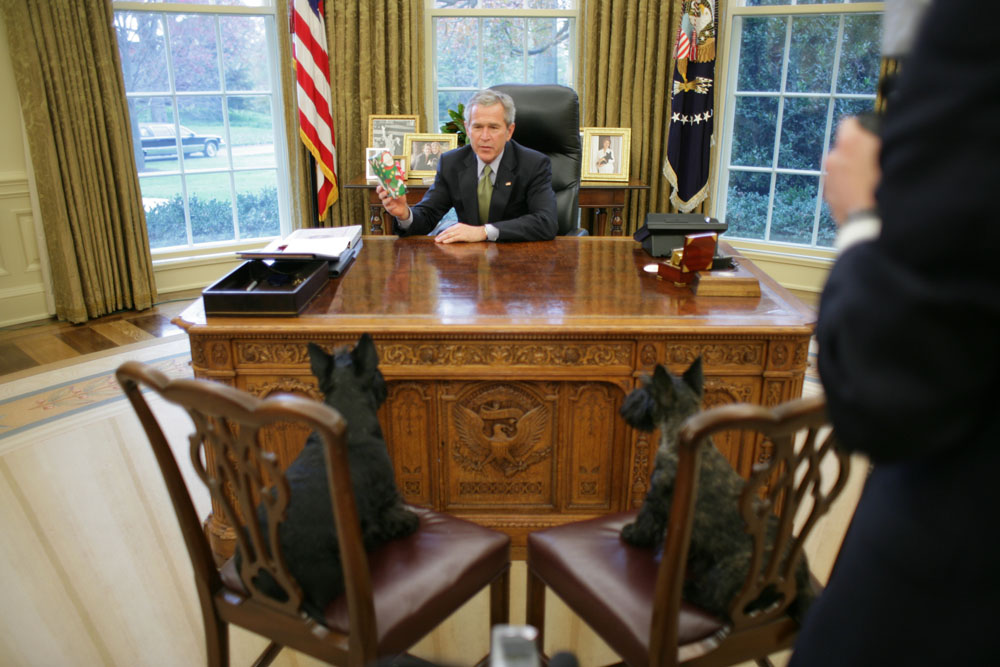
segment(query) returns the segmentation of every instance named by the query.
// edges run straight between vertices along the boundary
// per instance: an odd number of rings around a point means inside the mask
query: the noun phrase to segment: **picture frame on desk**
[[[581,180],[617,182],[629,180],[629,173],[631,134],[631,128],[586,127],[582,128],[583,139],[583,163],[581,173]]]
[[[404,138],[406,134],[419,132],[419,115],[414,115],[373,114],[368,116],[368,141],[367,146],[377,146],[382,145],[389,149],[396,158],[402,157],[404,153]]]
[[[441,154],[447,151],[458,147],[456,134],[447,133],[443,134],[420,134],[414,133],[405,135],[404,140],[404,153],[407,157],[410,169],[408,173],[413,178],[435,177],[437,169],[437,164]]]

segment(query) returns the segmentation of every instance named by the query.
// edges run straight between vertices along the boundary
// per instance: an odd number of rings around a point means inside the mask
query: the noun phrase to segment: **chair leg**
[[[203,615],[206,642],[207,658],[207,666],[212,667],[229,667],[228,625],[216,616],[213,609]]]
[[[491,583],[490,588],[490,627],[500,624],[507,624],[509,620],[510,580],[510,568],[509,565],[500,576]]]
[[[527,569],[526,612],[526,623],[537,628],[537,648],[540,655],[544,655],[544,632],[545,610],[545,583],[534,574],[529,565]]]
[[[268,667],[283,649],[282,645],[272,641],[258,657],[251,667]]]

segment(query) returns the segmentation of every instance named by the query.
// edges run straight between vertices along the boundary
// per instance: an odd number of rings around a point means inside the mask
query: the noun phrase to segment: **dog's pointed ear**
[[[333,365],[333,357],[325,352],[317,343],[308,342],[308,351],[312,373],[318,379],[321,391],[326,391],[327,382]]]
[[[693,389],[698,396],[702,396],[704,388],[704,379],[702,359],[699,355],[684,374],[683,379],[686,384]]]
[[[377,370],[379,361],[376,347],[372,338],[369,333],[364,333],[359,339],[357,344],[351,353],[355,373],[359,376],[370,380],[374,378],[374,375]]]

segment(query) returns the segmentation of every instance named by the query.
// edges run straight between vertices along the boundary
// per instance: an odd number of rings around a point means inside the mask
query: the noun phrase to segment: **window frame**
[[[736,23],[742,18],[865,14],[885,12],[885,2],[846,2],[815,4],[791,4],[797,0],[789,0],[789,4],[754,7],[741,6],[740,0],[732,0],[725,7],[720,18],[720,34],[722,46],[717,62],[716,81],[724,86],[718,100],[722,131],[716,142],[714,165],[712,171],[713,186],[711,191],[713,215],[724,219],[727,203],[728,181],[732,146],[740,43]],[[820,195],[817,202],[810,245],[768,239],[732,238],[733,245],[776,259],[794,257],[808,265],[816,266],[815,261],[829,265],[837,255],[832,247],[816,245],[825,176],[820,171],[818,186]],[[738,171],[758,171],[771,173],[772,184],[768,206],[768,219],[765,233],[769,234],[775,191],[773,180],[779,173],[816,175],[816,171],[780,168],[772,162],[768,168],[753,168],[741,167]],[[832,119],[828,114],[826,135],[824,139],[821,160],[828,154],[833,133]],[[787,93],[783,88],[778,94],[779,105],[783,105],[785,99],[797,97],[816,97],[816,94]],[[782,87],[786,83],[785,73],[788,67],[787,46],[790,31],[786,31],[786,46],[783,50]],[[775,142],[781,141],[781,125],[779,119],[776,123]],[[868,96],[837,93],[836,98],[865,98]],[[839,46],[835,57],[839,61],[841,50]],[[824,95],[828,99],[834,96],[832,92]]]
[[[271,0],[261,0],[259,5],[250,6],[207,4],[214,0],[202,0],[205,4],[192,4],[173,2],[112,0],[112,13],[125,12],[159,14],[209,15],[215,17],[259,17],[264,19],[271,90],[266,93],[227,90],[225,76],[220,76],[220,89],[182,94],[181,98],[210,94],[219,96],[222,101],[223,139],[229,148],[230,125],[226,100],[229,96],[269,95],[274,139],[274,154],[279,220],[279,235],[287,235],[291,230],[290,192],[291,187],[283,105],[283,89],[279,66],[280,54],[278,46],[279,32],[288,20],[279,16],[277,4]],[[235,186],[235,174],[244,171],[259,171],[260,168],[234,167],[230,158],[229,166],[212,172],[227,175],[234,198],[232,202],[234,230],[234,239],[205,242],[159,248],[150,248],[154,269],[175,269],[182,266],[210,264],[220,260],[233,260],[235,251],[259,247],[276,237],[256,237],[252,239],[237,239],[238,231],[235,195],[239,193]],[[182,124],[177,112],[179,99],[173,83],[173,63],[169,61],[167,65],[171,80],[170,89],[163,91],[126,92],[126,98],[154,96],[170,97],[174,112],[174,124],[179,129]],[[206,173],[198,169],[185,169],[182,149],[178,157],[180,168],[177,173],[181,180],[181,192],[186,198],[187,190],[184,174]],[[191,225],[189,208],[185,206],[185,233],[190,234]],[[218,55],[221,64],[221,51]]]
[[[582,0],[574,0],[576,8],[567,10],[551,9],[508,9],[480,8],[444,9],[435,7],[435,0],[425,0],[424,23],[425,45],[429,56],[426,60],[425,93],[425,106],[424,119],[429,132],[431,127],[436,131],[440,124],[449,119],[437,119],[437,44],[433,21],[437,18],[457,17],[462,18],[501,18],[506,17],[531,18],[562,18],[572,20],[574,26],[570,43],[570,61],[572,68],[572,87],[579,92],[581,81],[581,69],[579,65],[580,34],[582,23]],[[477,48],[477,58],[478,78],[482,81],[482,66],[483,58],[481,40]],[[467,99],[478,89],[469,87]],[[464,87],[449,87],[449,90],[462,91]]]

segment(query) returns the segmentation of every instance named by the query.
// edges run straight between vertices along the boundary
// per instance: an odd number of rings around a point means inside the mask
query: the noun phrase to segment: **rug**
[[[190,349],[186,333],[169,337],[125,346],[113,350],[79,357],[69,362],[60,362],[5,376],[0,387],[0,441],[27,430],[95,408],[126,399],[114,376],[116,368],[127,360],[136,360],[146,363],[172,378],[193,377],[190,361]]]

